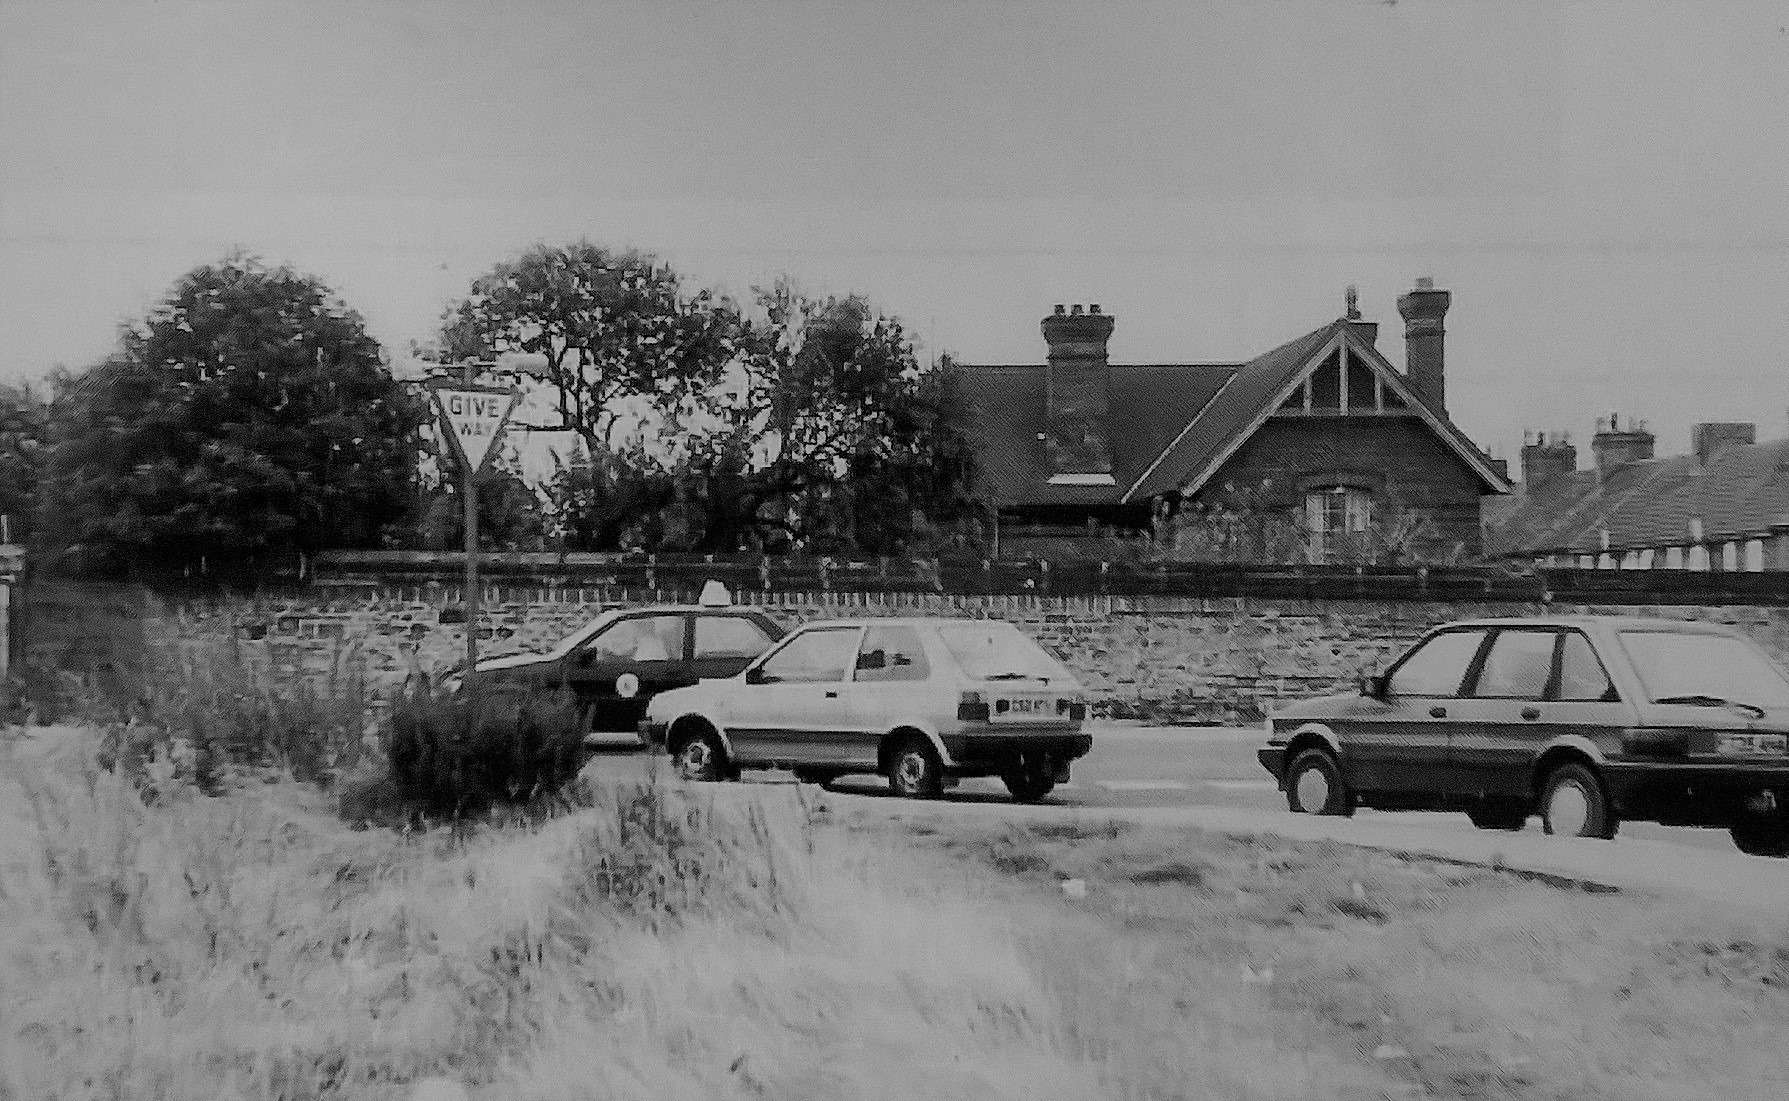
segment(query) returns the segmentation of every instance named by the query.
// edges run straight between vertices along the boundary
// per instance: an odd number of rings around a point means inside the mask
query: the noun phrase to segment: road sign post
[[[477,563],[478,557],[476,475],[482,470],[520,396],[514,389],[477,386],[475,382],[477,363],[464,363],[461,388],[438,387],[433,391],[436,405],[463,471],[465,574],[466,652],[466,673],[470,673],[476,666],[477,634],[481,597]]]

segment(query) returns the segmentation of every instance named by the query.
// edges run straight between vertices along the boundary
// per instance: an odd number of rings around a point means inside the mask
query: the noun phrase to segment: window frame
[[[1474,679],[1486,648],[1494,634],[1494,629],[1483,626],[1474,626],[1443,629],[1426,636],[1402,655],[1382,676],[1387,699],[1457,699],[1466,698],[1461,694],[1466,684]],[[1453,693],[1446,695],[1432,695],[1398,694],[1392,690],[1394,679],[1400,670],[1424,649],[1445,635],[1480,633],[1479,645],[1473,650]]]
[[[753,676],[768,676],[763,671],[765,666],[797,641],[810,636],[831,633],[857,632],[858,638],[851,643],[840,677],[836,680],[815,679],[809,680],[791,680],[783,678],[760,680],[757,685],[792,684],[847,684],[853,669],[864,626],[860,625],[839,626],[815,625],[792,632],[752,662],[746,671]]]
[[[1524,625],[1511,627],[1500,627],[1492,629],[1486,643],[1475,657],[1470,674],[1470,690],[1459,698],[1532,702],[1545,702],[1553,699],[1559,679],[1561,664],[1562,633],[1559,627],[1548,625]],[[1492,648],[1504,634],[1543,634],[1551,637],[1547,661],[1547,672],[1537,696],[1483,695],[1478,691]]]
[[[619,661],[646,664],[687,661],[693,645],[693,626],[687,612],[644,611],[621,615],[582,641],[573,651],[587,661]],[[624,626],[654,619],[675,619],[680,621],[680,644],[676,653],[664,659],[639,659],[630,655],[607,654],[598,650],[600,641]]]

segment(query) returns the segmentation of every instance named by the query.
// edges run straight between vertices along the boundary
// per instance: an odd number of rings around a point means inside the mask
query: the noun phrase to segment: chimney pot
[[[1090,314],[1095,315],[1101,314],[1101,306],[1098,304],[1092,304],[1089,308]]]
[[[1066,306],[1063,304],[1057,304],[1054,308],[1055,315],[1066,315]]]
[[[1434,282],[1432,277],[1425,276],[1423,277],[1418,277],[1415,282],[1415,289],[1423,291],[1432,291],[1434,288]]]
[[[1071,316],[1082,316],[1084,313],[1084,306],[1080,304],[1074,304],[1071,309]]]

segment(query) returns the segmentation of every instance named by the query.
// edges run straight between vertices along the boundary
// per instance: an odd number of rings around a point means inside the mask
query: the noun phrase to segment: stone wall
[[[1097,714],[1179,721],[1253,721],[1266,705],[1351,686],[1359,673],[1380,668],[1428,627],[1470,616],[1532,614],[1539,605],[1220,599],[832,593],[741,593],[739,602],[756,604],[788,626],[812,619],[870,615],[976,616],[1011,620],[1063,659],[1087,688]],[[254,601],[163,606],[149,626],[152,639],[177,646],[194,658],[228,638],[258,665],[319,678],[360,668],[378,691],[398,690],[413,671],[442,671],[462,658],[465,623],[454,621],[460,594],[451,585],[329,587]],[[544,649],[606,608],[624,605],[623,594],[605,590],[492,586],[484,596],[480,657]],[[1553,606],[1553,612],[1588,611],[1705,619],[1741,627],[1781,659],[1789,659],[1789,608],[1651,606],[1634,608]]]

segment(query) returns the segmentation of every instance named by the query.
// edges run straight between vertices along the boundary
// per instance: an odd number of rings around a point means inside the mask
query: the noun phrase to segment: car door
[[[627,732],[636,730],[652,695],[691,682],[688,659],[688,614],[673,611],[624,616],[590,638],[567,658],[566,678],[593,732]]]
[[[691,675],[693,679],[732,677],[740,673],[747,664],[772,646],[776,636],[762,623],[746,614],[699,614],[695,617]]]
[[[1591,740],[1639,721],[1632,703],[1624,700],[1592,638],[1574,627],[1560,630],[1554,672],[1543,701],[1524,707],[1519,717],[1520,733],[1512,739],[1497,782],[1502,789],[1525,797],[1532,794],[1530,787],[1535,762],[1545,747],[1564,735],[1580,735]]]
[[[1364,701],[1357,715],[1337,727],[1351,784],[1357,791],[1380,793],[1388,804],[1440,805],[1448,789],[1449,711],[1458,706],[1460,691],[1487,637],[1486,628],[1461,628],[1432,635],[1403,656],[1384,677],[1385,691],[1377,701]]]
[[[875,771],[881,740],[901,717],[922,710],[932,671],[919,629],[906,625],[866,627],[855,661],[852,680],[846,688],[848,730],[838,747],[838,764]]]
[[[794,633],[750,668],[726,704],[727,730],[735,761],[756,764],[831,764],[838,760],[840,739],[846,728],[846,706],[842,693],[857,650],[861,626],[810,627]]]
[[[1528,794],[1527,762],[1531,762],[1550,736],[1543,718],[1546,698],[1554,679],[1560,633],[1552,627],[1514,627],[1495,630],[1464,696],[1451,706],[1449,715],[1450,757],[1448,772],[1450,793],[1459,801],[1476,802],[1489,798],[1522,798]]]

